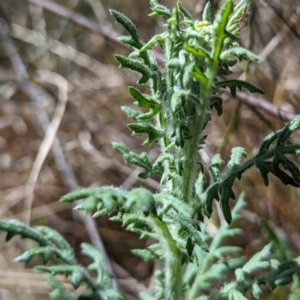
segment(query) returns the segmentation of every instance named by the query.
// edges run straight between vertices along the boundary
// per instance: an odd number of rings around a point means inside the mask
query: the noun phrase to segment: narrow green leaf
[[[157,1],[150,0],[151,8],[153,12],[148,15],[152,17],[157,17],[161,16],[166,20],[170,19],[172,16],[172,15],[169,9],[166,7],[160,4],[159,5]]]
[[[71,292],[67,290],[61,281],[50,275],[49,275],[47,279],[48,284],[51,286],[52,290],[49,295],[50,299],[67,300],[75,300],[77,299],[72,296]],[[77,300],[78,300],[80,299],[78,298]]]
[[[214,26],[215,31],[214,38],[214,43],[212,52],[211,56],[213,61],[215,64],[219,62],[220,55],[223,49],[224,40],[229,34],[230,33],[226,31],[227,22],[228,24],[229,17],[233,10],[233,1],[231,0],[227,0],[221,8],[215,18],[215,20],[213,24]],[[230,38],[235,38],[234,36]]]
[[[199,81],[205,86],[207,86],[208,82],[208,78],[204,74],[199,67],[196,66],[191,74]]]
[[[198,245],[204,252],[209,252],[208,246],[207,246],[202,237],[201,234],[199,225],[192,219],[186,218],[179,216],[176,217],[176,222],[180,223],[179,224],[179,235],[180,233],[181,232],[185,232],[189,235],[187,236],[192,239],[193,243]]]
[[[277,137],[276,133],[272,133],[268,135],[263,141],[260,147],[258,154],[259,155],[263,154],[268,151],[270,146],[277,138]]]
[[[217,183],[209,186],[209,187],[205,194],[206,196],[205,202],[204,205],[204,210],[207,217],[210,217],[212,213],[213,207],[212,209],[213,201],[215,198],[218,202],[219,200],[219,184]]]
[[[177,4],[178,11],[183,14],[185,18],[191,21],[195,21],[194,20],[190,13],[183,7],[181,2],[178,1]]]
[[[150,250],[148,249],[134,249],[130,251],[137,256],[143,258],[143,260],[147,262],[151,261],[155,261],[160,260],[159,256]]]
[[[98,188],[86,188],[88,189],[83,189],[69,193],[63,196],[60,200],[62,202],[72,202],[89,197],[92,194],[98,191],[100,189]]]
[[[152,109],[156,112],[158,112],[160,109],[160,104],[155,100],[148,95],[140,92],[139,90],[131,86],[129,86],[128,90],[133,99],[137,100],[137,102],[135,102],[136,105],[143,108],[148,108]]]
[[[211,23],[213,22],[213,16],[211,6],[211,2],[209,1],[208,0],[205,6],[203,11],[202,18],[203,21],[207,21]]]
[[[144,145],[148,145],[156,141],[163,136],[163,132],[162,132],[158,130],[152,125],[148,123],[144,123],[140,122],[141,123],[132,123],[127,125],[129,129],[131,129],[133,133],[133,135],[140,135],[147,134],[148,136],[147,140],[142,144]]]
[[[128,36],[123,36],[116,38],[119,39],[117,40],[129,47],[134,48],[138,48],[135,46],[137,46],[136,42],[132,37]]]
[[[131,36],[134,43],[131,45],[139,49],[143,46],[143,43],[141,41],[135,25],[134,25],[132,21],[121,13],[115,10],[111,9],[110,10],[111,15],[115,18],[117,22],[121,24],[128,32]]]
[[[264,91],[245,81],[233,79],[231,80],[227,80],[216,82],[215,85],[217,87],[229,87],[231,90],[232,96],[235,97],[236,97],[236,88],[238,88],[240,90],[242,90],[242,88],[246,88],[247,89],[252,93],[257,93],[264,94]]]
[[[85,212],[92,212],[95,208],[98,202],[95,196],[93,195],[86,198],[85,201],[82,202],[75,207],[76,210],[81,210]]]
[[[131,108],[127,106],[122,106],[121,109],[127,116],[135,120],[137,120],[137,119],[142,113]]]
[[[221,116],[223,112],[223,99],[221,97],[217,96],[212,96],[210,99],[210,107],[211,109],[214,108],[216,109],[218,116]]]
[[[111,288],[112,284],[111,280],[111,276],[106,269],[105,264],[101,255],[98,250],[97,250],[92,246],[86,243],[82,243],[81,246],[81,250],[84,255],[90,258],[93,262],[88,266],[88,270],[95,271],[97,274],[97,282],[100,286],[101,284],[105,286],[106,289]]]
[[[31,228],[27,226],[23,223],[18,220],[14,220],[4,221],[0,220],[0,230],[6,231],[7,233],[6,239],[7,241],[11,239],[14,235],[19,235],[23,237],[24,238],[29,238],[35,241],[41,245],[44,246],[50,246],[51,244],[42,234],[35,229]]]
[[[140,61],[135,59],[131,59],[121,55],[115,55],[115,59],[121,64],[121,67],[130,69],[137,72],[142,74],[142,76],[138,81],[137,83],[140,84],[145,84],[150,78],[153,75],[151,70],[143,63]]]
[[[245,148],[241,147],[236,147],[231,150],[231,158],[227,165],[228,171],[230,171],[239,167],[241,163],[242,158],[243,158],[247,157],[247,153]]]
[[[256,62],[259,62],[259,58],[255,54],[248,50],[242,47],[233,47],[226,50],[222,51],[221,56],[220,55],[221,60],[226,60],[228,57],[233,56],[237,56],[241,62],[242,59],[243,60],[248,60]]]
[[[144,151],[140,154],[130,151],[128,147],[123,143],[119,143],[113,142],[112,144],[114,149],[118,152],[123,156],[125,162],[128,163],[136,165],[145,169],[146,172],[141,174],[147,175],[148,177],[152,175],[152,164],[149,159],[146,153]]]
[[[287,174],[283,171],[281,169],[277,168],[272,171],[272,173],[286,185],[288,185],[288,184],[295,187],[300,187],[300,183],[298,182],[292,177]]]
[[[261,177],[265,185],[268,186],[269,184],[268,174],[272,169],[272,162],[267,162],[257,161],[255,164],[258,169],[260,172]]]
[[[164,44],[166,36],[166,34],[160,34],[153,36],[140,50],[140,52],[145,52],[152,49],[158,44],[162,49],[164,48]]]
[[[225,163],[222,159],[220,154],[218,153],[214,155],[211,161],[211,163],[209,169],[211,174],[212,180],[213,182],[217,182],[219,179],[220,170],[220,166]]]
[[[6,239],[6,242],[10,241],[16,234],[15,232],[11,231],[7,231],[6,237],[5,241]]]
[[[129,202],[128,200],[124,208],[128,210],[132,210],[142,212],[147,215],[150,213],[152,213],[156,214],[156,207],[154,198],[151,192],[144,188],[134,188],[136,189],[132,189],[129,193],[128,196]]]
[[[185,47],[184,48],[187,52],[192,54],[197,57],[210,59],[210,53],[205,49],[200,46],[196,46],[198,47],[196,48],[187,44],[183,46]]]
[[[46,247],[39,247],[30,249],[26,251],[21,255],[16,258],[15,259],[16,262],[26,262],[26,263],[30,262],[33,257],[40,255],[42,256],[44,264],[48,262],[53,251],[54,250],[49,247],[48,246]]]

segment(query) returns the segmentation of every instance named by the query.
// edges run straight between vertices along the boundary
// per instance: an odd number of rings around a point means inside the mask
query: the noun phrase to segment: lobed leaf
[[[217,96],[212,96],[210,99],[210,107],[211,109],[214,108],[216,109],[218,116],[221,116],[223,112],[223,99],[221,97]]]
[[[131,69],[131,70],[142,74],[142,77],[136,82],[139,84],[143,84],[147,83],[149,79],[153,76],[153,73],[150,68],[140,61],[136,59],[127,58],[127,57],[120,55],[115,55],[115,59],[120,63],[122,68],[126,68]]]
[[[158,3],[157,0],[150,0],[150,2],[151,8],[153,12],[148,15],[152,17],[157,17],[161,16],[166,20],[170,19],[172,15],[171,14],[170,10],[166,7]]]
[[[247,157],[246,149],[242,147],[236,147],[231,150],[231,157],[227,165],[228,171],[231,171],[238,168],[240,166],[242,158],[245,157]]]
[[[110,288],[112,287],[112,283],[111,281],[112,275],[108,273],[106,269],[105,264],[101,255],[100,252],[90,245],[86,243],[82,243],[81,246],[82,253],[92,259],[94,261],[88,266],[88,270],[96,271],[97,275],[97,282],[99,285],[103,284],[106,288]]]
[[[39,266],[35,267],[36,270],[44,272],[49,273],[53,275],[61,274],[67,276],[72,275],[71,283],[76,290],[85,279],[83,274],[79,267],[75,265],[55,265],[53,266]]]
[[[233,47],[226,50],[222,51],[221,56],[220,55],[221,60],[224,60],[231,56],[237,56],[240,61],[243,60],[248,60],[256,62],[259,62],[259,58],[255,54],[248,50],[242,47]]]
[[[146,52],[147,50],[151,50],[153,48],[158,44],[162,49],[164,48],[164,44],[166,36],[166,34],[159,34],[154,36],[140,49],[140,53],[142,52]]]
[[[215,154],[212,159],[211,162],[209,169],[211,176],[212,183],[213,182],[217,182],[219,180],[220,168],[221,165],[225,163],[224,162],[222,159],[220,154],[218,153],[219,154]]]
[[[119,23],[127,30],[131,37],[131,38],[130,42],[129,39],[127,44],[128,44],[138,49],[140,49],[143,45],[143,43],[141,41],[135,25],[134,25],[132,21],[121,13],[115,10],[111,9],[109,10],[111,14],[116,20]],[[126,41],[124,40],[124,38],[122,42]]]
[[[186,44],[184,47],[184,48],[187,52],[192,54],[196,57],[210,59],[210,53],[205,49],[200,46],[196,46],[198,47],[196,48],[193,46]]]
[[[247,89],[252,93],[257,93],[264,94],[264,92],[260,89],[249,83],[245,81],[233,79],[229,80],[227,80],[216,82],[215,85],[217,87],[224,87],[224,88],[228,86],[230,89],[231,93],[234,98],[236,97],[236,89],[242,90],[242,88],[246,88]]]
[[[149,123],[144,122],[141,122],[137,123],[132,123],[127,125],[129,129],[131,129],[133,133],[131,134],[134,135],[141,135],[146,134],[149,136],[143,144],[144,145],[149,145],[154,142],[161,138],[164,135],[163,132],[157,129],[152,125]]]
[[[50,258],[51,254],[53,254],[53,251],[54,249],[48,246],[44,247],[33,248],[26,251],[15,259],[16,262],[26,262],[26,263],[30,262],[33,257],[39,255],[41,255],[43,259],[44,264],[48,262]]]
[[[144,152],[140,154],[136,154],[135,152],[130,151],[128,147],[123,143],[119,143],[113,142],[112,144],[113,148],[123,156],[125,162],[128,163],[136,165],[145,169],[145,172],[139,174],[139,177],[143,178],[147,178],[151,176],[154,172],[152,164],[149,159],[146,153]]]

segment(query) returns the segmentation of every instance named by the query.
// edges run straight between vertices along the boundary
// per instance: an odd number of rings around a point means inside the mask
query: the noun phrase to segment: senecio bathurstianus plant
[[[201,159],[201,150],[207,137],[203,132],[210,119],[214,108],[218,115],[222,115],[222,100],[219,94],[219,89],[229,87],[234,98],[237,89],[245,88],[253,93],[263,93],[260,89],[244,81],[225,78],[231,73],[230,68],[242,60],[258,62],[258,57],[238,44],[239,34],[248,4],[247,0],[243,0],[234,7],[233,0],[227,0],[214,17],[208,1],[203,13],[202,21],[195,20],[179,1],[172,11],[154,0],[150,0],[152,12],[150,16],[164,19],[163,31],[145,43],[141,40],[133,23],[120,12],[111,9],[111,14],[127,31],[129,35],[118,39],[133,50],[128,56],[115,55],[121,67],[130,69],[141,74],[137,84],[148,84],[148,93],[144,93],[131,85],[128,90],[136,105],[148,111],[144,112],[127,107],[121,108],[134,122],[128,125],[134,135],[147,135],[144,145],[156,143],[160,146],[160,156],[152,163],[145,153],[135,154],[124,143],[113,143],[114,149],[123,155],[125,162],[139,166],[144,170],[139,176],[145,178],[155,175],[161,175],[161,191],[153,193],[142,187],[127,191],[111,186],[75,191],[61,198],[63,202],[71,202],[82,199],[77,209],[87,212],[95,211],[94,217],[115,213],[111,220],[118,221],[142,238],[149,238],[156,241],[146,249],[138,249],[133,252],[147,261],[156,260],[161,261],[161,270],[155,272],[156,283],[154,295],[142,293],[139,299],[193,300],[220,299],[241,300],[253,296],[259,299],[264,285],[272,289],[280,285],[293,283],[290,299],[297,299],[300,293],[298,277],[300,273],[299,258],[286,257],[284,261],[277,259],[272,252],[272,242],[246,262],[241,253],[242,248],[223,245],[224,238],[240,235],[241,229],[230,227],[231,222],[239,218],[241,209],[245,205],[244,196],[240,196],[232,210],[228,201],[236,198],[233,188],[234,181],[241,179],[243,173],[252,166],[258,169],[264,183],[268,185],[268,174],[272,173],[287,185],[300,187],[300,173],[298,168],[286,155],[300,153],[300,145],[292,145],[288,140],[293,132],[300,128],[300,116],[286,124],[282,129],[272,133],[264,139],[256,155],[246,161],[246,150],[241,147],[233,148],[225,171],[221,174],[220,167],[224,162],[219,153],[213,157],[207,173]],[[76,263],[73,250],[58,232],[46,227],[30,228],[15,220],[0,223],[0,229],[7,231],[7,241],[17,234],[36,241],[41,246],[28,250],[15,260],[29,262],[34,255],[41,255],[46,264],[53,254],[61,260],[63,264],[35,267],[41,271],[48,272],[52,275],[60,274],[71,275],[74,288],[86,283],[87,291],[78,299],[124,299],[120,292],[113,290],[110,275],[105,268],[100,254],[91,245],[83,244],[82,251],[94,261],[87,269]],[[209,236],[206,231],[204,216],[209,218],[212,213],[213,200],[219,201],[226,222],[222,223],[214,237]],[[75,299],[53,276],[48,279],[53,289],[51,297],[61,299]],[[151,51],[156,46],[161,47],[165,56],[163,65],[159,65]],[[90,275],[90,271],[97,271],[96,279]],[[235,275],[228,276],[230,269]]]

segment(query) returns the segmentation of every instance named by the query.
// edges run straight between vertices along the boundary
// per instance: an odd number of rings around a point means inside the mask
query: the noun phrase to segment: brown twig
[[[48,127],[43,140],[41,144],[36,158],[33,165],[28,182],[26,188],[25,195],[24,208],[23,219],[25,224],[29,225],[30,221],[30,214],[33,201],[34,197],[34,192],[41,168],[53,144],[56,135],[64,114],[68,98],[68,86],[67,82],[63,77],[58,74],[53,74],[52,72],[44,71],[44,73],[46,72],[45,80],[49,81],[49,79],[53,79],[51,81],[57,85],[58,89],[58,96],[59,102],[56,108],[52,121]]]
[[[0,31],[3,41],[4,48],[20,80],[22,88],[26,93],[38,112],[37,114],[42,127],[46,133],[50,123],[47,114],[41,104],[36,88],[29,80],[29,76],[25,66],[13,42],[8,33],[8,26],[4,19],[0,19]],[[66,185],[71,191],[78,190],[79,186],[72,170],[65,157],[59,142],[56,137],[53,142],[52,149],[57,166],[61,173]],[[106,267],[109,273],[113,274],[112,268],[109,262],[108,256],[106,252],[102,241],[98,233],[96,224],[94,219],[89,215],[78,214],[79,218],[83,221],[87,229],[90,239],[94,246],[101,254],[105,262]],[[113,288],[118,289],[117,281],[113,277]]]
[[[265,112],[269,115],[284,121],[290,121],[296,117],[297,115],[286,111],[272,104],[261,98],[254,96],[253,95],[241,92],[237,92],[236,97],[238,100],[248,105],[264,111]],[[222,89],[223,92],[228,95],[231,96],[231,95],[230,91],[226,89]]]

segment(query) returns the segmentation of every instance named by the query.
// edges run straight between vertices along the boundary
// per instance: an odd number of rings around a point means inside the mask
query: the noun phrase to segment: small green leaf
[[[53,251],[54,250],[49,247],[40,247],[36,248],[33,248],[26,251],[21,255],[16,258],[15,259],[16,262],[26,262],[26,263],[30,262],[33,257],[39,255],[41,255],[43,259],[44,264],[48,262]]]
[[[11,239],[14,235],[19,235],[23,237],[24,238],[29,238],[35,241],[41,245],[43,246],[47,246],[51,245],[47,238],[46,238],[39,232],[35,229],[31,228],[27,226],[23,223],[18,220],[14,220],[4,221],[0,220],[0,230],[6,231],[7,233],[6,239],[7,241]]]
[[[133,46],[139,49],[143,46],[143,43],[141,41],[136,28],[132,21],[121,13],[115,10],[111,9],[110,10],[111,15],[115,18],[117,22],[121,24],[128,32],[131,36],[132,40],[132,46]]]
[[[220,57],[222,61],[223,60],[227,59],[230,56],[236,56],[238,57],[240,61],[244,59],[244,60],[248,60],[256,62],[259,62],[259,58],[255,54],[248,50],[242,47],[233,47],[223,51],[222,52]]]
[[[134,152],[130,151],[128,147],[125,145],[126,144],[113,142],[112,144],[114,149],[118,152],[123,156],[125,162],[128,163],[136,165],[145,169],[144,173],[139,174],[140,177],[145,178],[149,177],[153,174],[152,171],[152,164],[149,159],[146,153],[142,152],[141,154],[137,154]]]
[[[169,9],[166,7],[160,4],[155,0],[150,0],[151,8],[153,12],[148,15],[152,17],[157,17],[161,16],[166,20],[170,19],[172,16],[172,15]]]
[[[262,179],[265,185],[268,186],[269,184],[268,174],[272,169],[272,162],[267,162],[257,161],[255,164],[259,171]]]
[[[228,80],[216,82],[215,85],[217,87],[226,87],[228,86],[230,88],[232,96],[235,98],[236,96],[236,88],[238,88],[240,90],[242,90],[242,88],[246,88],[247,89],[252,93],[257,93],[264,94],[264,92],[260,89],[249,83],[245,81],[233,79],[232,80]]]
[[[124,44],[128,46],[129,47],[133,48],[137,48],[137,46],[136,42],[132,37],[128,36],[123,36],[116,38],[119,39],[117,40]]]
[[[214,108],[216,109],[218,116],[221,116],[223,112],[223,99],[221,97],[217,96],[212,96],[210,99],[210,107],[211,109]]]
[[[160,111],[160,104],[155,100],[148,95],[140,92],[140,91],[135,88],[131,86],[128,89],[129,92],[133,99],[137,100],[137,102],[135,102],[136,105],[143,108],[148,108],[153,109],[156,113]]]
[[[220,154],[218,153],[214,155],[211,161],[211,164],[209,168],[211,174],[212,180],[212,182],[217,182],[219,180],[220,168],[221,165],[225,163],[224,162],[222,159]]]
[[[153,48],[158,44],[162,49],[164,48],[164,44],[166,36],[166,34],[160,34],[153,36],[140,50],[140,52],[146,52],[147,50],[151,50]]]
[[[268,135],[263,141],[261,145],[259,150],[258,155],[261,155],[268,151],[270,146],[277,138],[277,137],[276,133],[272,133]]]
[[[47,279],[48,284],[52,287],[52,290],[49,295],[50,299],[67,300],[75,300],[75,296],[74,298],[71,293],[65,287],[61,281],[50,275],[49,275]],[[78,298],[77,300],[79,300]]]
[[[106,269],[105,264],[101,255],[98,250],[97,250],[92,246],[86,243],[82,243],[81,246],[81,250],[84,255],[92,259],[93,263],[92,263],[88,266],[88,270],[95,271],[97,274],[97,282],[99,285],[103,285],[107,288],[108,288],[112,287],[111,276]]]
[[[150,250],[148,249],[134,249],[130,251],[137,256],[143,258],[143,260],[147,262],[152,261],[156,261],[160,259],[159,256]]]
[[[6,242],[10,241],[16,234],[15,232],[11,231],[7,231],[6,237],[5,241],[6,239]]]
[[[183,46],[185,47],[184,48],[187,52],[192,54],[197,57],[201,58],[205,58],[210,59],[210,53],[205,49],[200,46],[196,46],[198,47],[196,48],[187,44]]]
[[[211,6],[211,2],[209,1],[207,1],[205,6],[203,10],[202,19],[203,21],[207,21],[211,23],[213,22],[213,18]]]
[[[156,207],[155,202],[153,196],[151,192],[144,188],[136,188],[131,190],[128,194],[128,200],[124,208],[128,211],[130,210],[142,212],[147,215],[147,214],[152,213],[156,214]]]
[[[69,193],[61,197],[60,201],[63,202],[73,202],[82,199],[86,198],[95,192],[98,191],[99,188],[86,188],[88,189],[83,189]]]
[[[192,219],[186,218],[179,216],[176,217],[176,222],[180,223],[179,224],[179,229],[178,227],[179,235],[180,235],[184,232],[186,232],[189,238],[191,238],[194,244],[197,244],[203,251],[208,252],[209,252],[208,246],[207,246],[202,237],[199,225]]]
[[[233,10],[233,1],[231,0],[227,0],[223,5],[217,14],[214,21],[213,25],[215,30],[214,37],[213,47],[211,55],[211,57],[214,63],[215,64],[219,62],[220,55],[223,49],[223,45],[226,37],[230,36],[230,38],[235,39],[235,37],[230,35],[229,32],[226,31],[226,27],[229,19],[229,17]]]
[[[93,195],[91,196],[86,198],[85,201],[82,202],[75,207],[76,210],[81,210],[85,212],[92,212],[95,208],[98,202],[95,196]]]
[[[197,66],[196,65],[192,73],[191,74],[199,81],[205,86],[209,85],[208,84],[208,79],[201,69]]]
[[[130,69],[137,72],[142,74],[142,76],[138,81],[137,83],[140,84],[145,84],[150,78],[153,74],[151,70],[145,64],[140,61],[135,59],[131,59],[121,55],[115,55],[115,59],[121,64],[121,67]]]
[[[230,208],[229,201],[231,196],[232,198],[232,188],[231,190],[232,184],[231,186],[227,186],[222,192],[221,194],[220,205],[225,219],[228,224],[230,224],[232,220],[231,210]]]
[[[127,106],[122,106],[121,109],[127,116],[135,120],[137,120],[137,119],[142,113],[131,108]]]
[[[163,132],[162,132],[158,130],[152,125],[148,123],[144,123],[140,122],[141,123],[132,123],[127,125],[129,129],[130,129],[133,131],[133,135],[140,135],[147,134],[148,136],[147,140],[142,144],[144,145],[148,145],[156,141],[163,136]]]
[[[177,4],[178,11],[183,14],[185,18],[191,21],[195,21],[194,20],[190,13],[183,7],[181,2],[178,1]]]
[[[54,266],[38,266],[35,268],[36,270],[49,273],[53,275],[61,274],[67,276],[72,275],[72,277],[71,282],[76,290],[85,279],[83,274],[79,267],[80,266],[72,265],[56,265]]]
[[[215,184],[210,185],[208,189],[205,193],[204,195],[206,196],[205,199],[205,203],[204,210],[207,217],[210,217],[212,213],[213,207],[212,209],[213,201],[215,198],[218,202],[219,200],[219,183],[215,183]]]
[[[288,184],[295,187],[300,187],[299,181],[298,183],[293,177],[292,177],[287,174],[283,171],[280,169],[278,168],[274,170],[273,169],[272,173],[281,180],[283,184],[288,185]]]
[[[245,148],[241,147],[236,147],[231,150],[231,157],[230,161],[229,161],[227,166],[228,170],[229,171],[233,170],[239,167],[241,163],[242,158],[243,158],[247,157],[247,153]]]
[[[189,218],[192,214],[192,207],[183,201],[167,193],[162,192],[154,195],[154,197],[156,202],[160,207],[161,205],[161,211],[165,214],[166,214],[175,210],[176,212],[184,217]]]

